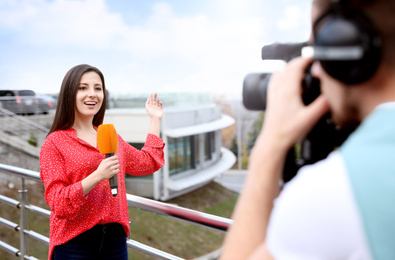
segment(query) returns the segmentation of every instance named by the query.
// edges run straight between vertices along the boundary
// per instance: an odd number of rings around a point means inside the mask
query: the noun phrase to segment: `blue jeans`
[[[74,238],[64,244],[55,247],[52,259],[55,260],[123,260],[128,260],[128,255],[126,243],[126,235],[121,224],[115,223],[111,223],[104,225],[97,225]]]

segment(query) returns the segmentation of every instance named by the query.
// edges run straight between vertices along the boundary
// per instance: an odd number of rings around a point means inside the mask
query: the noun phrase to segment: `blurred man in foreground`
[[[354,0],[344,1],[314,0],[312,5],[313,23],[314,58],[298,57],[291,61],[283,71],[273,74],[269,86],[265,122],[251,154],[248,177],[233,215],[234,223],[230,229],[225,240],[222,259],[395,259],[395,208],[392,204],[395,197],[395,17],[395,0]],[[307,134],[321,117],[330,110],[333,120],[339,127],[358,127],[342,145],[325,159],[313,165],[304,167],[299,171],[297,176],[281,189],[279,185],[287,152],[296,142]],[[302,87],[301,82],[306,69],[313,61],[312,74],[320,80],[322,93],[311,105],[305,106],[301,98]]]

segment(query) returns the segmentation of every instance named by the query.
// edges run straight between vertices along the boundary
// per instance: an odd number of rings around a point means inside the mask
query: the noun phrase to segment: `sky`
[[[116,96],[133,93],[162,92],[202,92],[241,95],[243,78],[250,72],[263,72],[281,69],[281,63],[262,61],[260,54],[262,46],[276,42],[289,43],[306,41],[310,33],[310,0],[165,0],[161,1],[151,0],[0,0],[0,89],[31,89],[38,93],[58,93],[64,75],[69,69],[78,64],[87,64],[97,67],[103,72],[107,89]]]

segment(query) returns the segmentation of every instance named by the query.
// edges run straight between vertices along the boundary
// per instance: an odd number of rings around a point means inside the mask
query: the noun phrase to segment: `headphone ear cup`
[[[354,10],[350,11],[344,10],[332,10],[323,15],[314,25],[314,45],[318,47],[343,47],[358,46],[362,51],[362,56],[357,59],[341,60],[337,59],[327,59],[319,60],[324,70],[332,77],[350,85],[360,83],[369,79],[376,71],[379,65],[381,58],[381,40],[369,19],[360,12]]]

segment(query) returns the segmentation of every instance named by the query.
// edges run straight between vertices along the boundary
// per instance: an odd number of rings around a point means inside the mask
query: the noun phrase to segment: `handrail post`
[[[28,238],[27,234],[24,231],[28,229],[28,225],[27,210],[25,206],[27,205],[27,190],[25,186],[25,179],[21,177],[21,187],[19,191],[20,203],[19,207],[20,209],[20,253],[21,251],[20,259],[23,260],[26,255],[27,257],[29,251]]]

